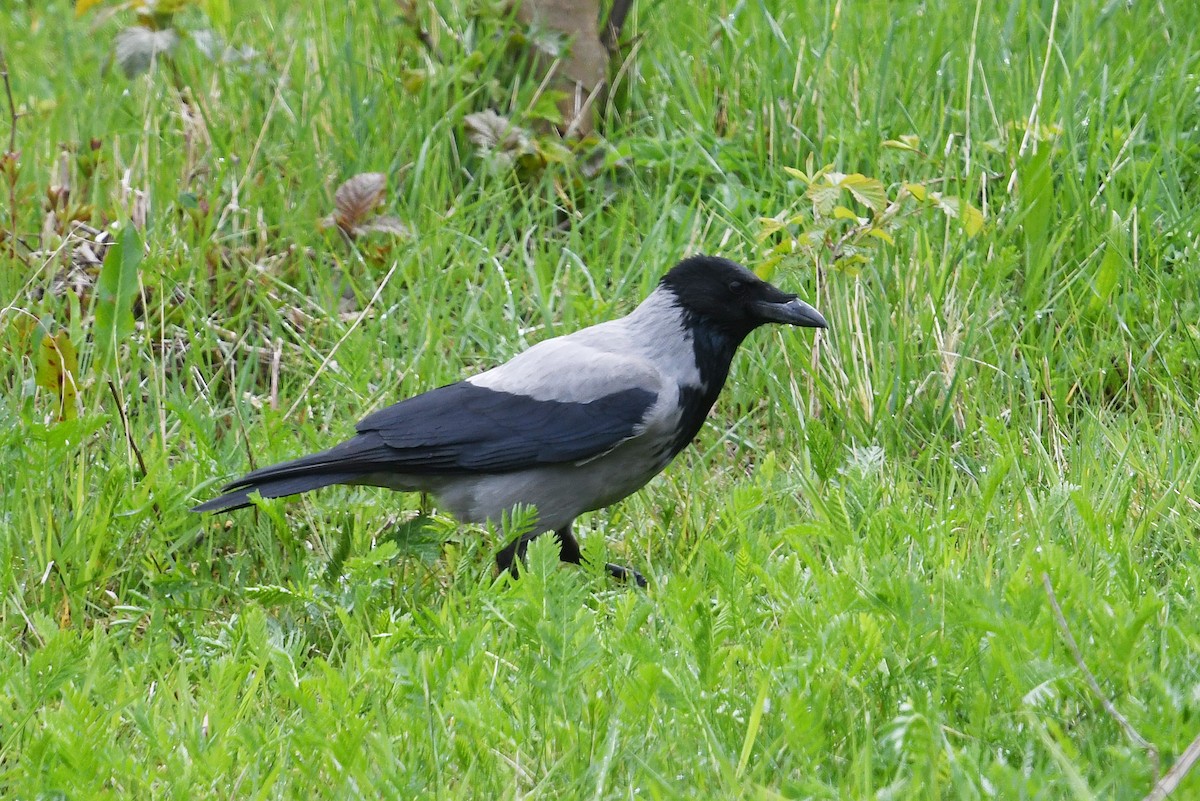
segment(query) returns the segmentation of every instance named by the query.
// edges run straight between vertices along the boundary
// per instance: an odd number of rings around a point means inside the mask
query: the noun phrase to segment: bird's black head
[[[793,294],[783,292],[736,262],[719,257],[695,256],[682,260],[661,279],[660,285],[674,294],[680,306],[696,321],[715,328],[731,338],[736,346],[749,332],[766,323],[777,323],[808,327],[827,328],[827,323],[820,313]]]

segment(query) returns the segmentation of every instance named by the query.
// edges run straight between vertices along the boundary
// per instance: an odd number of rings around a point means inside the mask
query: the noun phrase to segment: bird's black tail
[[[349,472],[331,473],[312,473],[271,479],[249,480],[249,476],[227,486],[225,494],[195,506],[190,510],[194,512],[220,512],[243,508],[251,505],[250,495],[257,492],[264,498],[277,498],[301,493],[336,484],[351,484],[362,474]]]
[[[222,512],[251,506],[249,496],[257,491],[263,498],[275,498],[293,495],[337,484],[356,484],[380,467],[372,458],[380,449],[381,442],[375,437],[360,435],[331,449],[256,470],[224,487],[224,494],[191,508],[193,512]]]

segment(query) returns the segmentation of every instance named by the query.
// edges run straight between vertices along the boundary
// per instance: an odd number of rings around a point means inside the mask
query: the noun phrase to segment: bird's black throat
[[[733,357],[745,334],[728,332],[712,325],[693,313],[684,312],[684,325],[692,336],[693,352],[701,383],[701,385],[680,385],[680,402],[682,413],[676,438],[672,441],[671,456],[675,456],[693,440],[702,426],[715,402],[727,378]]]

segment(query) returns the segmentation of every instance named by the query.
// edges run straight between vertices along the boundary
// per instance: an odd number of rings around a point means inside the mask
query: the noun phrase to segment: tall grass
[[[245,63],[212,64],[191,47],[132,82],[104,66],[125,15],[72,17],[66,2],[14,6],[0,24],[18,110],[17,252],[0,242],[0,695],[0,795],[7,797],[364,797],[1143,798],[1156,779],[1152,763],[1090,691],[1053,614],[1041,577],[1048,576],[1088,668],[1115,706],[1170,764],[1197,733],[1200,314],[1197,243],[1200,160],[1200,51],[1187,45],[1200,20],[1195,3],[767,3],[642,4],[630,19],[631,48],[600,126],[622,165],[588,178],[571,162],[526,176],[490,166],[465,136],[463,116],[489,106],[525,125],[542,109],[537,85],[518,80],[503,19],[483,6],[437,0],[404,12],[388,3],[239,3],[226,36],[257,53]],[[552,542],[534,543],[523,579],[494,578],[492,560],[504,532],[456,525],[422,497],[344,488],[207,519],[186,510],[241,471],[335,443],[368,411],[502,361],[535,341],[627,312],[679,256],[700,250],[760,261],[759,218],[807,208],[803,186],[785,172],[809,158],[843,172],[934,186],[983,208],[987,223],[975,237],[945,215],[916,213],[856,271],[788,261],[773,280],[808,297],[831,321],[829,332],[760,331],[747,342],[699,442],[637,496],[579,521],[590,562],[628,562],[652,579],[645,593],[612,584],[598,568],[560,568]],[[135,331],[108,372],[95,359],[95,268],[70,267],[75,243],[39,233],[65,150],[74,202],[95,226],[147,209]],[[388,206],[415,234],[347,241],[319,226],[342,179],[367,170],[389,174]],[[59,422],[55,395],[36,381],[41,334],[61,329],[79,352],[78,418]],[[79,165],[95,138],[99,165],[87,176]],[[883,144],[915,135],[916,151]]]

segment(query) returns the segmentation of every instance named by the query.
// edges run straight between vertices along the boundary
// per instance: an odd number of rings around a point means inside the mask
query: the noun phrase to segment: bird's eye
[[[745,290],[745,284],[739,280],[734,280],[729,283],[728,288],[731,293],[735,294],[739,294]]]

